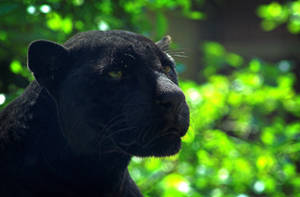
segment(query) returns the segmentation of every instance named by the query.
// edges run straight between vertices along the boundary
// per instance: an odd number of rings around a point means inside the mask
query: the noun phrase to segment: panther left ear
[[[31,43],[28,50],[28,67],[33,73],[35,78],[39,84],[47,88],[48,90],[55,89],[55,86],[58,85],[59,79],[63,73],[63,69],[66,65],[68,61],[69,57],[69,53],[67,49],[63,46],[54,42],[43,40],[39,40]]]
[[[169,46],[171,42],[171,36],[167,35],[165,36],[160,40],[155,43],[162,51],[165,51],[169,49]]]

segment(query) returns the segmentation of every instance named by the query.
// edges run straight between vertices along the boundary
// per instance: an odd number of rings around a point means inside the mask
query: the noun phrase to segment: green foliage
[[[10,69],[12,73],[13,72],[15,74],[20,75],[26,78],[30,81],[34,80],[33,79],[33,75],[29,72],[29,70],[23,67],[22,66],[20,62],[21,61],[15,60],[13,60],[10,65]]]
[[[192,197],[219,197],[223,196],[230,197],[270,196],[280,197],[287,196],[300,197],[300,176],[299,171],[300,153],[300,95],[294,90],[295,76],[291,71],[293,66],[291,62],[284,60],[274,63],[268,63],[260,59],[247,60],[237,54],[229,52],[220,44],[212,40],[201,45],[202,53],[200,61],[204,66],[200,76],[203,81],[200,85],[188,80],[179,82],[184,91],[191,110],[191,125],[188,133],[183,139],[182,151],[178,155],[168,158],[149,158],[145,159],[133,158],[130,168],[130,172],[146,197],[154,196],[173,197],[187,196]],[[66,1],[56,0],[43,1],[39,0],[20,0],[10,1],[0,2],[0,57],[1,75],[6,70],[6,76],[15,78],[15,81],[0,79],[0,109],[23,92],[24,87],[19,85],[20,80],[32,81],[32,76],[26,68],[26,47],[33,40],[42,38],[62,42],[76,32],[94,29],[106,30],[113,29],[128,29],[158,39],[168,31],[168,22],[165,16],[166,11],[179,10],[182,15],[192,20],[205,19],[205,13],[193,10],[193,4],[200,6],[204,5],[205,0],[157,0],[117,1],[107,0],[95,1],[91,3],[86,0],[70,0]],[[300,0],[281,4],[274,2],[259,6],[257,13],[262,19],[262,28],[269,31],[286,22],[290,33],[300,33],[300,27]],[[179,62],[178,70],[183,69]],[[155,19],[155,23],[151,22],[150,18]]]
[[[207,79],[207,77],[216,74],[216,73],[228,68],[228,66],[233,67],[238,67],[242,65],[243,63],[243,58],[237,54],[233,53],[226,52],[224,48],[221,44],[214,42],[205,42],[201,48],[202,48],[203,52],[203,61],[206,66],[204,67],[203,74],[205,76],[201,76]]]
[[[284,23],[287,23],[287,28],[289,32],[295,34],[299,34],[300,32],[300,1],[298,0],[294,0],[296,1],[290,1],[284,4],[280,4],[277,2],[272,2],[268,4],[259,6],[257,10],[257,12],[258,16],[262,18],[263,20],[261,24],[263,29],[267,31],[271,31],[272,30],[278,26]]]

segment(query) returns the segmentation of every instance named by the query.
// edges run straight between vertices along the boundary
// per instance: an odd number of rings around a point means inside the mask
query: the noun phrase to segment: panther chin
[[[153,155],[156,156],[160,157],[161,156],[170,156],[175,154],[178,153],[181,147],[181,136],[177,135],[179,134],[170,133],[160,137],[162,138],[160,138],[158,141],[154,143],[152,148],[153,152]]]
[[[178,153],[181,147],[181,142],[183,135],[176,131],[177,132],[169,132],[158,136],[154,138],[149,140],[143,144],[136,144],[129,147],[124,147],[120,146],[120,148],[131,155],[141,157],[145,157],[154,156],[159,157],[170,156],[175,154]]]

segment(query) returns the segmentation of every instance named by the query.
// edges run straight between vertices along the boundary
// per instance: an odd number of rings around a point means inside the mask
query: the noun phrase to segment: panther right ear
[[[31,43],[28,50],[28,67],[33,73],[35,78],[39,84],[45,87],[49,90],[54,89],[57,84],[58,86],[59,79],[63,73],[63,68],[67,66],[67,63],[69,58],[69,54],[68,49],[61,45],[54,42],[43,40],[39,40]]]
[[[160,40],[155,43],[162,51],[165,51],[169,49],[169,44],[170,46],[171,40],[172,40],[170,35],[167,35],[165,36]]]

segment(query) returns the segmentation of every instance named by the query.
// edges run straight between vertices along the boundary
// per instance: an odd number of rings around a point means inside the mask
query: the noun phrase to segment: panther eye
[[[112,72],[108,72],[108,75],[113,78],[116,79],[121,79],[122,77],[122,71],[110,71]]]
[[[169,66],[165,66],[164,65],[163,70],[165,73],[169,73],[171,71],[171,67]]]

